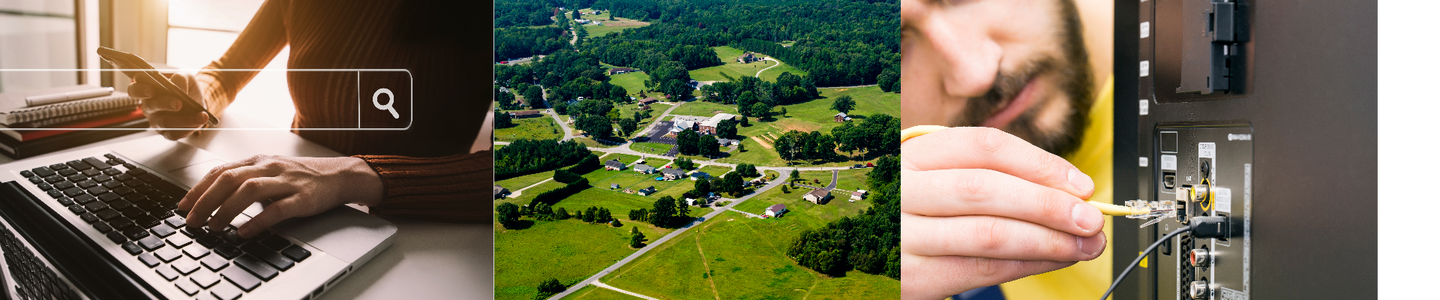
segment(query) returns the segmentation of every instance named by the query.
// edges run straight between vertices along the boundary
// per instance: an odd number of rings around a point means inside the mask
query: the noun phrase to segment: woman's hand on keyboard
[[[203,127],[207,122],[207,118],[202,112],[180,112],[184,100],[170,95],[157,93],[158,88],[142,82],[135,82],[132,78],[132,84],[129,88],[129,95],[140,99],[140,108],[148,119],[152,128],[179,128],[179,130],[156,130],[167,139],[176,140],[188,136]],[[204,102],[201,85],[192,75],[180,73],[167,74],[171,82],[185,91],[193,99]]]
[[[209,225],[212,230],[223,230],[231,221],[251,204],[257,202],[266,204],[263,211],[237,229],[241,237],[251,237],[285,219],[315,215],[347,203],[374,205],[379,203],[383,195],[383,185],[377,173],[362,159],[351,157],[320,158],[259,155],[242,161],[228,163],[212,169],[178,204],[179,210],[188,211],[187,226],[194,227]]]

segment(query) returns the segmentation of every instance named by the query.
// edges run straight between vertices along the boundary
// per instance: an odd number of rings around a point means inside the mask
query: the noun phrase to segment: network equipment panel
[[[1175,216],[1144,227],[1145,220],[1117,218],[1113,225],[1114,273],[1118,276],[1152,244],[1161,242],[1116,288],[1112,299],[1175,300],[1284,299],[1371,299],[1376,297],[1377,217],[1376,6],[1373,2],[1338,0],[1143,0],[1115,2],[1115,113],[1114,198],[1117,205],[1130,199],[1148,202],[1175,201]],[[1161,238],[1181,228],[1192,229],[1168,239]]]

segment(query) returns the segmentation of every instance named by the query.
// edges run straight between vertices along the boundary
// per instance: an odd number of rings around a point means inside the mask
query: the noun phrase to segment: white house
[[[778,217],[782,215],[787,211],[785,204],[776,204],[767,208],[764,215],[771,217]]]
[[[652,174],[654,173],[656,169],[655,167],[644,164],[637,164],[632,166],[633,170],[640,173],[645,174]]]

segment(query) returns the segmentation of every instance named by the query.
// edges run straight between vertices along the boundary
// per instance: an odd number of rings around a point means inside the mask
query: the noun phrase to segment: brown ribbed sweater
[[[446,221],[489,222],[493,163],[491,151],[469,153],[491,104],[487,79],[489,66],[482,62],[488,57],[479,54],[482,30],[463,21],[469,8],[442,1],[305,1],[269,0],[261,8],[225,54],[200,73],[197,79],[208,83],[207,104],[215,111],[222,111],[258,72],[213,71],[217,69],[261,69],[288,44],[290,69],[407,69],[411,77],[382,79],[374,84],[393,87],[413,84],[413,118],[407,131],[360,131],[296,130],[300,136],[345,154],[364,159],[378,173],[385,186],[384,202],[371,208],[371,213]],[[358,92],[369,98],[369,91],[357,92],[355,72],[294,72],[286,73],[295,107],[294,128],[349,128],[357,125],[356,105],[366,108],[372,103],[357,103]],[[380,118],[363,119],[367,127]],[[388,116],[384,111],[361,110]]]

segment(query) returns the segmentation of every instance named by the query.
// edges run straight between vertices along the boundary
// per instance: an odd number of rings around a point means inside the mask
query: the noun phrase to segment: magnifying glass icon
[[[372,96],[372,102],[377,109],[384,110],[388,111],[395,119],[399,119],[399,114],[393,107],[394,102],[395,102],[393,93],[387,88],[379,88]],[[379,98],[381,94],[387,95],[388,99],[386,103],[382,105]]]

